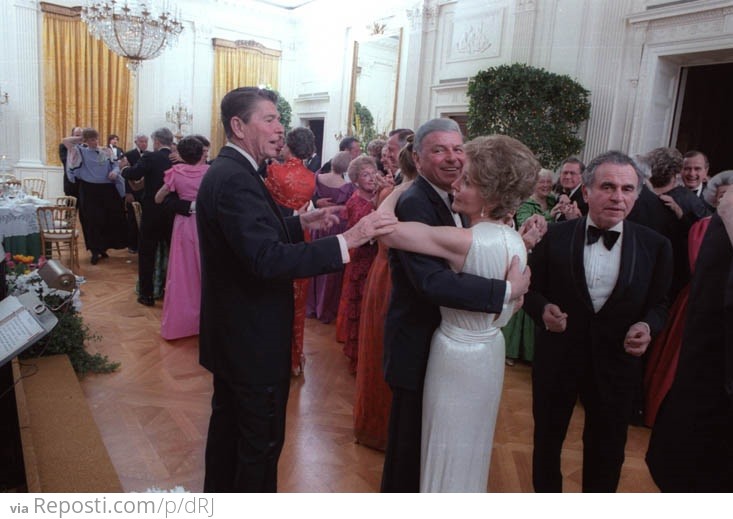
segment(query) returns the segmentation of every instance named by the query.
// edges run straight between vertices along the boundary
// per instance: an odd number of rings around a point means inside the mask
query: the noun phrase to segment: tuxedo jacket
[[[655,231],[629,221],[624,221],[623,228],[620,268],[616,285],[603,307],[596,313],[593,308],[587,286],[583,259],[585,243],[586,217],[553,224],[528,258],[532,273],[530,289],[525,298],[524,309],[537,324],[536,345],[533,366],[533,380],[545,387],[574,386],[582,376],[592,376],[601,394],[611,398],[615,395],[626,394],[637,387],[641,378],[641,358],[626,353],[623,344],[627,331],[632,324],[642,321],[649,325],[653,336],[660,332],[666,323],[667,313],[666,295],[672,271],[672,255],[670,242]],[[544,307],[551,302],[568,314],[566,331],[560,333],[549,332],[545,328],[542,318]]]
[[[491,280],[473,275],[453,272],[445,261],[439,258],[397,250],[390,248],[389,255],[392,289],[384,330],[384,366],[385,378],[389,384],[414,391],[423,385],[432,334],[441,322],[439,307],[444,306],[466,310],[493,313],[501,313],[507,284],[504,280]],[[400,221],[417,221],[433,226],[456,226],[452,215],[445,202],[430,184],[420,175],[401,196],[394,211]]]
[[[164,173],[173,166],[169,157],[171,149],[165,148],[156,151],[144,153],[137,161],[134,166],[127,167],[122,170],[122,176],[128,180],[137,180],[144,178],[145,182],[142,199],[142,202],[148,205],[154,204],[154,196],[163,184],[164,180]]]
[[[338,239],[334,235],[305,244],[298,217],[283,218],[261,179],[249,161],[234,148],[224,146],[203,178],[196,199],[196,216],[199,236],[202,274],[202,288],[199,347],[201,364],[217,376],[222,377],[232,383],[275,384],[289,377],[294,304],[293,279],[318,275],[344,268]]]

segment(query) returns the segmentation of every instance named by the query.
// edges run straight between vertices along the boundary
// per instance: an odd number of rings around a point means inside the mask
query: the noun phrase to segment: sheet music
[[[45,331],[44,329],[25,306],[16,297],[10,296],[0,302],[0,359],[11,357],[20,352],[23,347],[35,338],[41,336]]]

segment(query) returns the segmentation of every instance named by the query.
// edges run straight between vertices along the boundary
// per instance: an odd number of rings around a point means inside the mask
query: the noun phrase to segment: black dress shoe
[[[154,298],[151,296],[147,296],[141,295],[137,298],[137,302],[146,306],[153,306],[155,305]]]
[[[92,252],[91,263],[92,265],[96,265],[98,263],[99,259],[99,254],[95,252],[93,254]]]

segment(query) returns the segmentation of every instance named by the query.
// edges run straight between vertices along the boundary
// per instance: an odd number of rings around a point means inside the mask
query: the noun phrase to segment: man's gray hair
[[[427,137],[430,133],[437,132],[455,132],[459,134],[463,137],[459,126],[454,120],[446,118],[437,118],[428,121],[419,127],[415,135],[413,146],[414,152],[419,153],[421,149],[422,140]]]
[[[153,140],[157,140],[162,146],[168,146],[172,145],[173,141],[173,135],[170,129],[163,127],[152,132],[151,137]]]
[[[148,139],[148,135],[143,133],[139,133],[134,136],[134,141],[136,141],[143,138],[147,140]]]
[[[593,185],[595,178],[595,172],[597,168],[603,164],[609,163],[623,166],[628,165],[632,167],[637,175],[638,181],[637,188],[637,192],[641,191],[644,180],[643,175],[637,163],[631,157],[620,151],[612,150],[601,154],[593,159],[587,166],[582,176],[584,185],[589,188]]]

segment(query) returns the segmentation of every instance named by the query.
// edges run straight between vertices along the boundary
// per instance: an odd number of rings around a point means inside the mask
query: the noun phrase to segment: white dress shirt
[[[583,261],[587,286],[593,307],[596,313],[601,309],[610,296],[617,282],[620,268],[623,231],[623,220],[609,230],[619,231],[619,236],[611,250],[606,249],[602,238],[591,245],[587,245],[587,230],[590,225],[596,226],[588,215],[584,237],[584,252]]]

